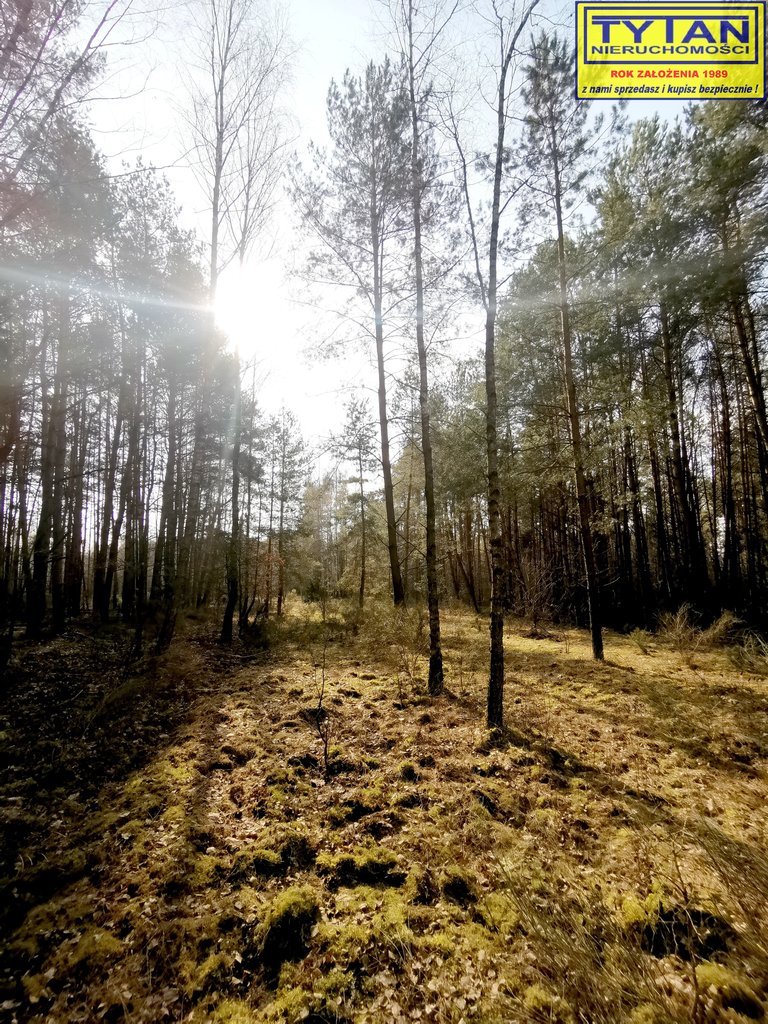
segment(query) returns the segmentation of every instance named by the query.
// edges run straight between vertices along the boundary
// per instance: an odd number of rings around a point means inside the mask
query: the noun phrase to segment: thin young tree
[[[354,466],[355,475],[351,481],[357,486],[356,500],[359,505],[360,525],[360,572],[358,592],[358,603],[360,610],[364,608],[366,586],[368,539],[367,500],[365,490],[366,474],[372,470],[377,464],[374,458],[375,424],[371,419],[369,407],[365,398],[352,398],[345,406],[346,416],[342,433],[331,441],[331,451],[335,457]]]
[[[390,8],[395,25],[406,77],[410,128],[410,189],[412,224],[415,298],[415,327],[419,372],[419,399],[424,477],[427,597],[430,645],[428,688],[430,694],[439,695],[443,688],[443,663],[441,647],[434,474],[430,417],[429,382],[425,325],[425,277],[423,235],[425,203],[429,202],[429,192],[434,189],[437,168],[432,133],[425,117],[429,100],[431,64],[438,41],[457,7],[457,3],[420,5],[412,0],[398,0]]]
[[[469,162],[458,117],[451,105],[446,120],[457,150],[459,182],[465,203],[474,269],[479,293],[485,313],[485,418],[489,540],[491,564],[490,657],[487,703],[487,723],[489,728],[503,728],[504,658],[503,648],[505,572],[500,501],[497,381],[496,376],[496,331],[498,303],[500,228],[503,214],[519,189],[503,197],[503,178],[509,155],[506,143],[513,97],[513,83],[519,40],[540,0],[532,0],[520,10],[512,8],[508,14],[494,2],[491,19],[497,51],[493,107],[495,122],[495,138],[492,152],[486,163],[491,178],[491,196],[485,253],[475,212],[469,178]],[[487,256],[486,270],[482,265]]]

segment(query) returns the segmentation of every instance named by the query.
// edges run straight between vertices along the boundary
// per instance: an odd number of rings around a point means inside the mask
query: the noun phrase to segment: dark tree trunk
[[[599,586],[584,466],[580,419],[572,357],[572,340],[567,285],[565,247],[562,215],[560,177],[556,144],[553,138],[552,145],[555,192],[554,196],[557,232],[558,270],[561,326],[564,355],[564,364],[567,406],[573,457],[574,476],[577,500],[580,537],[586,577],[589,618],[593,657],[597,660],[604,660]]]
[[[374,256],[374,302],[375,338],[378,378],[378,404],[381,445],[382,472],[383,476],[387,532],[387,543],[394,605],[404,604],[405,597],[398,552],[396,522],[390,453],[389,432],[387,407],[383,328],[382,291],[377,212],[374,206],[371,213],[371,227]]]
[[[234,419],[231,466],[232,467],[231,504],[231,529],[226,558],[226,575],[227,597],[220,639],[223,644],[231,644],[233,634],[233,619],[239,596],[239,556],[240,526],[239,521],[240,453],[241,433],[240,410],[241,400],[238,362],[236,368],[237,378],[235,386],[234,409],[233,415]]]
[[[443,667],[440,630],[439,597],[439,584],[437,570],[437,550],[435,516],[434,477],[430,418],[427,356],[424,332],[424,283],[422,241],[422,193],[424,186],[420,148],[420,132],[415,80],[415,61],[413,37],[414,0],[408,0],[407,28],[408,34],[408,81],[412,135],[411,158],[411,176],[416,298],[416,335],[419,369],[419,397],[421,420],[421,432],[425,482],[426,532],[426,565],[430,650],[428,689],[432,696],[440,695],[443,688]]]

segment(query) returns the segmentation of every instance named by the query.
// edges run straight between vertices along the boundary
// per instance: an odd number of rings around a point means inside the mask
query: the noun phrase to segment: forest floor
[[[493,737],[483,728],[487,622],[466,612],[447,611],[443,618],[447,694],[433,701],[424,693],[423,620],[416,614],[373,613],[361,626],[341,610],[294,604],[264,650],[217,647],[213,622],[189,622],[166,654],[125,669],[130,638],[118,627],[94,633],[86,624],[42,645],[18,645],[0,700],[0,879],[0,1016],[12,1021],[247,1022],[560,1022],[739,1022],[768,1019],[768,681],[735,669],[726,650],[677,650],[654,637],[637,642],[609,633],[604,665],[590,660],[586,634],[575,630],[536,634],[520,622],[507,626],[506,734]]]

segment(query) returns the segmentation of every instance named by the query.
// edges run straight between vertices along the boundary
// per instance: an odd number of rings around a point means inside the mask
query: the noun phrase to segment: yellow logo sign
[[[766,93],[765,36],[765,0],[743,3],[713,3],[595,2],[576,0],[577,97],[581,99],[650,99],[655,100],[688,99],[763,99]]]

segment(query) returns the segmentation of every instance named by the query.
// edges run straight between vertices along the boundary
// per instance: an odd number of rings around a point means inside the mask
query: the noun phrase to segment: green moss
[[[86,964],[93,966],[102,964],[124,951],[123,943],[109,933],[99,929],[92,929],[83,934],[79,939],[73,951],[68,954],[67,961],[72,966]]]
[[[240,866],[247,868],[250,857],[254,859],[255,864],[250,873],[255,874],[278,874],[289,869],[303,870],[313,866],[317,853],[316,845],[305,832],[276,823],[262,834],[261,845],[257,848],[247,848],[237,854],[235,860],[235,875],[239,874]],[[277,862],[276,857],[280,863],[280,871]]]
[[[78,892],[69,896],[52,899],[33,908],[26,917],[23,928],[24,933],[29,933],[39,936],[54,929],[67,927],[90,920],[93,913],[93,900],[87,896]]]
[[[152,766],[151,773],[161,783],[167,785],[172,792],[177,792],[179,787],[191,783],[199,777],[199,772],[192,760],[183,760],[178,764],[175,759],[170,758]]]
[[[178,794],[180,790],[192,783],[200,775],[192,760],[184,758],[184,753],[181,749],[170,756],[162,757],[151,764],[145,769],[134,774],[126,783],[123,789],[123,797],[135,807],[143,806],[148,802],[157,800],[159,794],[168,793]]]
[[[309,886],[295,887],[283,891],[268,906],[265,917],[255,932],[250,952],[262,962],[268,973],[275,975],[284,961],[300,959],[306,954],[311,933],[320,911],[319,900]]]
[[[266,845],[277,851],[285,868],[302,869],[308,868],[314,863],[317,853],[315,844],[305,833],[295,829],[281,827],[271,833],[272,839]]]
[[[490,930],[497,933],[505,939],[508,939],[518,926],[518,915],[510,898],[501,892],[494,891],[489,893],[484,897],[479,905],[479,911],[484,925]]]
[[[188,996],[218,991],[225,985],[231,975],[231,963],[230,958],[220,951],[207,956],[200,964],[195,965],[191,972],[191,976],[185,988]]]
[[[624,898],[619,908],[618,915],[620,924],[626,929],[632,930],[649,926],[654,927],[661,911],[663,896],[660,885],[655,884],[649,894],[643,899],[631,895]]]
[[[334,962],[347,965],[360,963],[365,952],[372,940],[372,933],[370,928],[354,923],[346,923],[338,921],[321,924],[318,929],[317,939],[322,948],[327,949]]]
[[[306,990],[306,982],[302,984],[301,973],[291,964],[285,964],[280,972],[276,998],[266,1010],[265,1021],[285,1021],[291,1023],[308,1020],[314,1024],[324,1024],[332,1021],[341,1023],[347,1019],[341,1015],[341,1008],[354,986],[353,978],[335,966],[322,976],[313,978],[311,991]]]
[[[28,961],[39,954],[43,945],[42,937],[35,934],[30,934],[14,940],[7,945],[6,952],[14,959],[18,959],[24,962]]]
[[[366,816],[382,810],[388,806],[389,801],[384,788],[380,785],[358,788],[339,805],[331,808],[328,813],[328,819],[330,823],[337,826],[356,821]]]
[[[321,923],[318,927],[317,942],[334,964],[359,971],[369,972],[378,970],[383,961],[405,961],[411,956],[417,941],[409,925],[409,915],[412,909],[398,892],[391,890],[383,892],[379,888],[362,886],[354,891],[354,906],[364,912],[376,907],[376,912],[367,917],[364,923],[339,919]]]
[[[440,881],[440,888],[443,895],[453,902],[463,906],[476,901],[477,897],[473,883],[463,870],[456,866],[451,866],[443,872]]]
[[[326,818],[328,823],[331,827],[338,828],[347,824],[349,820],[349,815],[348,808],[342,805],[335,805],[328,810]]]
[[[252,875],[275,876],[282,874],[286,868],[280,853],[269,849],[256,848],[239,851],[235,857],[230,872],[230,879],[242,879]]]
[[[133,819],[125,822],[120,825],[117,831],[121,840],[134,839],[145,831],[146,825],[144,820]]]
[[[190,888],[197,889],[209,886],[217,876],[223,873],[223,866],[221,861],[213,855],[203,854],[197,854],[192,860],[187,873],[187,880]]]
[[[265,778],[266,785],[293,788],[298,781],[298,777],[293,769],[289,769],[277,768],[268,773]]]
[[[174,804],[169,806],[162,812],[161,817],[164,822],[170,825],[180,825],[184,824],[187,818],[187,813],[185,807],[179,804]]]
[[[627,1019],[627,1024],[668,1024],[669,1019],[665,1013],[659,1008],[649,1003],[643,1003],[632,1010]]]
[[[368,889],[363,888],[359,890],[369,904],[379,908],[373,919],[375,926],[390,932],[403,930],[407,928],[409,907],[398,892],[385,892],[383,900],[380,892],[373,888]]]
[[[334,855],[323,855],[317,859],[318,872],[327,877],[330,887],[351,886],[359,884],[373,884],[399,886],[405,881],[406,875],[399,867],[399,862],[394,853],[380,846],[354,848],[351,852]]]
[[[267,792],[266,805],[278,809],[293,799],[292,794],[285,788],[281,786],[270,786]]]
[[[337,1000],[342,998],[347,995],[352,984],[352,980],[349,975],[337,968],[333,968],[319,980],[317,988],[320,993],[324,996],[326,1000],[331,999]]]
[[[419,774],[413,762],[409,761],[403,761],[398,766],[397,771],[399,776],[403,781],[414,782],[418,780]]]
[[[702,962],[696,966],[697,981],[701,989],[716,994],[725,1009],[731,1009],[752,1019],[763,1019],[764,1013],[761,1001],[749,982],[722,965],[712,962]]]
[[[386,807],[389,803],[387,790],[383,783],[379,782],[375,782],[375,784],[359,788],[353,795],[360,803],[368,807],[373,811]]]
[[[225,1000],[217,1005],[213,1012],[207,1015],[212,1024],[256,1024],[258,1019],[249,1004],[241,1000]]]
[[[538,807],[531,810],[526,817],[526,826],[532,831],[542,833],[550,832],[556,830],[559,824],[560,818],[560,814],[553,808],[549,806],[547,807]]]
[[[310,1017],[315,1001],[313,994],[300,987],[296,987],[280,992],[273,1002],[269,1004],[260,1020],[266,1022],[285,1022],[285,1024],[295,1024]]]
[[[575,1018],[569,1004],[559,996],[550,992],[540,985],[536,984],[528,987],[525,992],[523,999],[525,1006],[534,1021],[545,1021],[549,1024],[575,1024]]]
[[[139,799],[146,793],[147,785],[147,781],[142,773],[138,773],[130,778],[126,783],[123,789],[123,795],[129,803],[135,799]]]
[[[47,859],[21,873],[14,882],[39,900],[46,900],[55,893],[81,878],[87,871],[87,858],[85,852],[79,848],[65,852],[54,858]]]
[[[119,831],[119,821],[126,811],[132,817],[145,820],[154,818],[161,814],[165,806],[170,805],[169,798],[170,794],[165,787],[156,783],[149,785],[148,780],[140,776],[135,781],[135,785],[129,793],[124,790],[124,801],[125,811],[116,815],[117,827]]]
[[[28,1000],[31,1004],[35,1004],[48,995],[47,982],[46,978],[41,974],[33,974],[31,975],[25,975],[22,979],[22,985]]]
[[[176,917],[168,921],[164,929],[164,942],[167,949],[174,945],[178,947],[178,955],[182,956],[186,952],[193,955],[203,953],[216,944],[220,937],[222,930],[222,921],[226,921],[226,916],[211,913],[187,917]]]
[[[447,959],[455,954],[457,947],[456,934],[445,931],[441,931],[418,937],[416,944],[421,953],[430,954],[436,954],[442,958]]]
[[[416,867],[411,870],[409,874],[406,889],[407,896],[412,902],[423,906],[427,906],[435,903],[439,896],[439,888],[432,872],[429,868]]]

